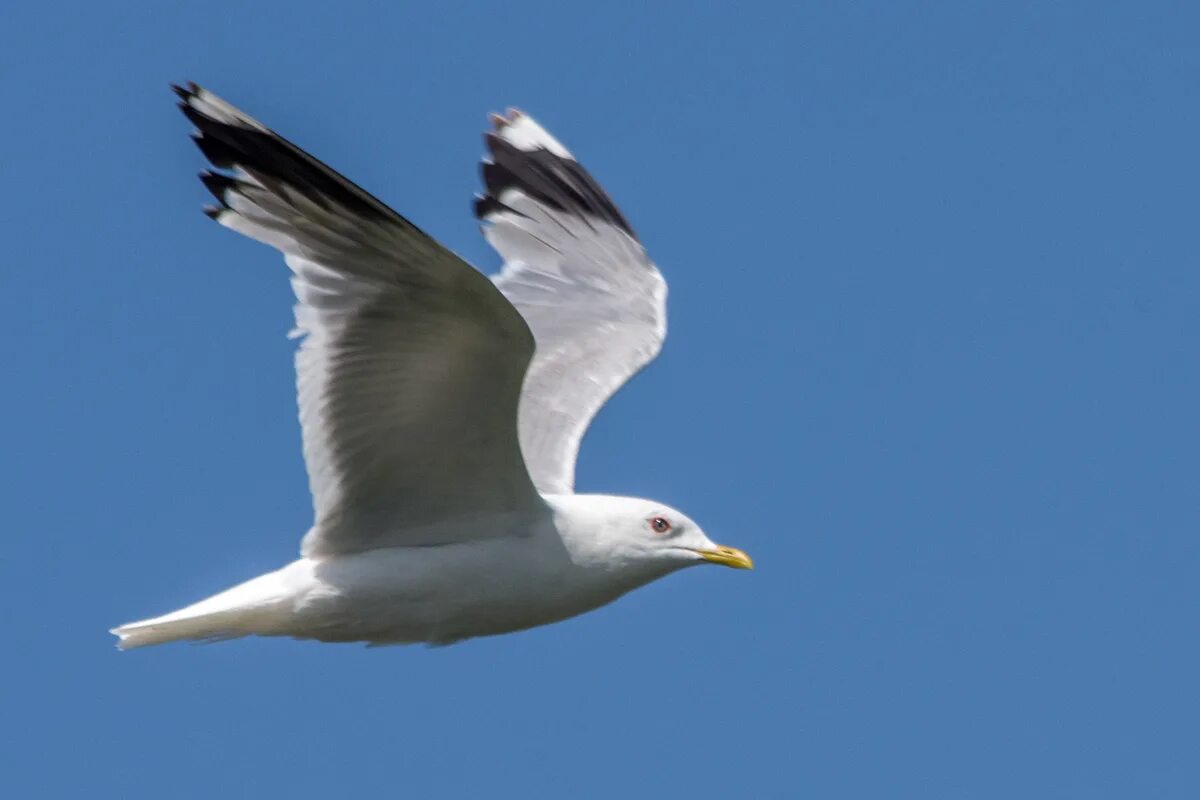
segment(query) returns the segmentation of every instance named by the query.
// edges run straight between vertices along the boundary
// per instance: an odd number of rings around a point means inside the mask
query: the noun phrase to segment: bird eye
[[[664,534],[670,531],[672,526],[669,520],[661,516],[656,516],[649,519],[648,523],[653,531],[660,534]]]

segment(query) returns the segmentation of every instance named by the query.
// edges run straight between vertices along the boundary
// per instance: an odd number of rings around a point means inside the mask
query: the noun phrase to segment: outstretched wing
[[[483,224],[485,236],[506,262],[494,282],[523,315],[536,339],[536,351],[526,377],[519,408],[519,435],[524,457],[536,486],[544,493],[572,493],[578,447],[590,421],[610,396],[659,352],[666,331],[666,284],[616,205],[572,155],[529,116],[510,109],[507,116],[492,116],[496,129],[484,137],[489,153],[481,167],[486,193],[476,201],[476,215]]]
[[[207,211],[220,224],[281,250],[292,273],[297,331],[304,337],[296,356],[300,419],[316,519],[301,548],[306,555],[352,552],[394,545],[439,544],[472,536],[496,536],[519,532],[526,515],[542,505],[522,461],[516,426],[519,392],[534,345],[529,329],[515,309],[485,277],[365,191],[223,100],[194,85],[177,89],[181,109],[200,131],[194,137],[203,154],[221,171],[200,176],[221,204]],[[487,519],[486,525],[470,525],[472,518]]]

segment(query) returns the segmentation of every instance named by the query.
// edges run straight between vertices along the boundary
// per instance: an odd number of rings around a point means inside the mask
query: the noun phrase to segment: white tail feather
[[[205,641],[233,638],[256,634],[269,635],[280,633],[281,612],[288,608],[286,586],[279,571],[263,575],[179,610],[157,617],[129,623],[114,628],[109,631],[118,637],[118,648],[124,650],[182,640]]]
[[[182,640],[202,640],[207,641],[244,636],[248,633],[235,631],[230,629],[228,620],[221,620],[227,615],[215,615],[171,620],[172,614],[161,617],[126,624],[109,631],[119,637],[118,648],[124,650]]]

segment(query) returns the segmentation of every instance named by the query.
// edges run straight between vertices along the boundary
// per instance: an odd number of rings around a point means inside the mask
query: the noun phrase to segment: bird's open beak
[[[735,548],[723,546],[718,546],[712,549],[700,549],[695,551],[705,560],[714,563],[738,569],[753,569],[753,563],[750,557],[744,552]]]

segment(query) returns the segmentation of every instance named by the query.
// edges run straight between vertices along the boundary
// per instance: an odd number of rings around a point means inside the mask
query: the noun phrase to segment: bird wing
[[[294,145],[208,91],[194,85],[177,89],[181,109],[199,131],[193,138],[217,171],[200,175],[221,205],[207,212],[222,225],[281,250],[292,273],[297,334],[304,337],[296,355],[299,413],[316,521],[301,545],[305,556],[352,552],[397,545],[428,545],[521,532],[530,515],[543,507],[522,460],[516,424],[519,393],[535,343],[525,322],[492,282],[387,206]]]
[[[488,152],[481,169],[486,193],[476,199],[475,209],[487,239],[506,262],[494,282],[525,318],[536,340],[536,351],[526,377],[518,414],[520,442],[532,479],[542,493],[573,493],[576,458],[580,442],[591,420],[612,394],[659,353],[666,330],[666,284],[620,211],[593,178],[558,141],[526,114],[510,109],[507,116],[493,115],[494,130],[484,136]]]

